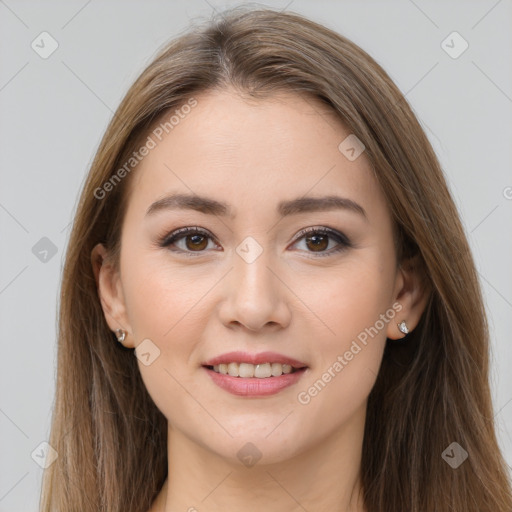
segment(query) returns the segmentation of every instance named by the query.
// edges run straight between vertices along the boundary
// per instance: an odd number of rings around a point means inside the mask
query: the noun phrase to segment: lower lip
[[[299,369],[292,373],[282,375],[277,377],[261,378],[247,378],[235,377],[215,372],[216,371],[203,367],[211,378],[213,382],[223,389],[235,395],[239,396],[250,397],[267,396],[275,394],[287,387],[297,383],[304,373],[306,368]]]

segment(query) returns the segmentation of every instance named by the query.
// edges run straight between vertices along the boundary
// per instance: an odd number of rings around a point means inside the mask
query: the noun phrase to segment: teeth
[[[271,377],[272,373],[271,372],[271,367],[270,363],[263,363],[265,364],[260,364],[255,366],[254,371],[254,376],[258,378],[266,378]],[[240,368],[242,365],[241,363]],[[241,376],[241,371],[240,374]]]
[[[229,363],[227,366],[227,373],[231,376],[235,376],[233,377],[239,376],[238,369],[239,371],[239,365],[235,363]]]
[[[259,375],[255,375],[255,369],[254,365],[245,363],[241,363],[238,367],[238,375],[241,377],[246,378],[250,378],[255,376],[259,377]],[[236,367],[236,363],[231,363],[234,364]]]
[[[246,378],[250,378],[254,377],[259,378],[277,377],[283,374],[288,374],[296,371],[291,365],[276,363],[266,363],[254,365],[247,363],[240,363],[232,362],[228,364],[213,365],[213,369],[215,372],[236,377]]]
[[[287,373],[291,373],[293,368],[292,367],[292,366],[287,364],[283,364],[282,367],[282,372],[286,374]]]

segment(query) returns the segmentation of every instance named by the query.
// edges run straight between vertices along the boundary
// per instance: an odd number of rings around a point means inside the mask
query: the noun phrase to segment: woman
[[[488,332],[481,294],[467,240],[435,154],[402,94],[372,57],[345,38],[296,14],[237,8],[171,42],[145,70],[126,95],[107,130],[82,191],[69,244],[63,276],[60,315],[57,394],[50,441],[59,456],[45,473],[41,510],[142,511],[298,510],[321,511],[511,511],[510,479],[495,436],[489,381]]]

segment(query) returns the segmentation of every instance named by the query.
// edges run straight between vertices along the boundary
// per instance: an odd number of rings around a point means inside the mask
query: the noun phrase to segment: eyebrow
[[[151,204],[147,210],[146,216],[152,215],[159,211],[171,209],[186,210],[192,210],[211,215],[234,218],[234,213],[230,206],[226,203],[202,196],[194,194],[182,194],[176,193],[164,197]],[[277,209],[278,214],[283,217],[298,214],[310,212],[326,211],[340,209],[354,212],[362,216],[368,221],[367,214],[362,206],[350,199],[334,195],[320,197],[302,197],[291,200],[282,201],[278,204]]]

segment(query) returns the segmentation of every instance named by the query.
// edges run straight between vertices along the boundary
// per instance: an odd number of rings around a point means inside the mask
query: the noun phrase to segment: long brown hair
[[[58,459],[45,471],[41,502],[41,511],[140,512],[149,509],[167,476],[167,422],[146,391],[133,352],[117,343],[104,318],[91,263],[91,250],[99,241],[107,246],[114,262],[119,261],[120,229],[128,198],[127,187],[136,168],[106,190],[104,186],[140,146],[158,119],[184,104],[202,91],[230,86],[252,97],[263,97],[275,91],[289,91],[324,101],[365,145],[365,151],[391,209],[396,230],[400,262],[414,256],[429,290],[429,300],[418,327],[402,342],[388,342],[378,378],[368,400],[362,459],[362,481],[366,506],[369,511],[448,512],[511,512],[512,504],[508,471],[496,440],[489,380],[489,339],[487,321],[475,267],[461,223],[434,151],[403,95],[382,68],[367,53],[346,38],[299,15],[287,12],[238,7],[170,42],[134,83],[116,112],[102,140],[81,193],[68,246],[61,285],[56,396],[49,443],[58,451]],[[455,441],[468,453],[468,459],[455,469],[441,455]]]

